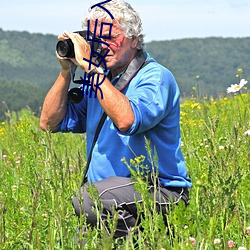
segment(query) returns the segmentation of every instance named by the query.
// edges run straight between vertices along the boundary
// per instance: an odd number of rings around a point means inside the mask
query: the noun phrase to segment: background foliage
[[[238,68],[243,68],[243,78],[250,79],[249,69],[250,61],[250,38],[206,38],[204,39],[185,39],[166,41],[154,41],[146,44],[146,49],[153,57],[172,71],[176,78],[181,90],[182,96],[185,99],[195,93],[200,96],[212,96],[215,98],[225,95],[225,87],[236,82],[235,74]],[[4,113],[8,108],[13,111],[17,111],[28,105],[32,110],[38,114],[46,93],[52,85],[57,77],[60,67],[55,55],[55,46],[57,41],[57,37],[53,35],[31,34],[27,32],[7,31],[0,30],[0,120],[4,120]]]

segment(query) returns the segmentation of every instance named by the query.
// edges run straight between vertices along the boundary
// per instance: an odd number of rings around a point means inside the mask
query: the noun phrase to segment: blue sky
[[[213,36],[220,37],[250,37],[250,0],[127,0],[140,14],[142,19],[146,42],[154,40],[167,40],[200,37],[209,37]],[[81,20],[87,11],[88,7],[92,5],[93,1],[83,0],[45,0],[41,1],[29,0],[1,0],[0,5],[0,28],[7,30],[13,30],[35,32],[58,35],[65,30],[73,31],[81,29]]]

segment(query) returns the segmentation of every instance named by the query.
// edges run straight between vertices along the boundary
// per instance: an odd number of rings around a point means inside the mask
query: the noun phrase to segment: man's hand
[[[76,61],[71,60],[68,58],[63,57],[59,56],[57,52],[56,51],[56,55],[62,67],[62,71],[66,71],[70,72],[70,70],[76,68],[77,64]],[[64,34],[58,36],[58,40],[62,40],[69,39],[67,38],[69,37]]]
[[[83,37],[77,33],[73,33],[65,31],[63,34],[64,39],[71,39],[74,45],[75,57],[75,58],[68,59],[76,65],[82,68],[83,70],[88,71],[89,66],[89,62],[82,59],[85,58],[89,60],[90,60],[91,52],[91,47]]]

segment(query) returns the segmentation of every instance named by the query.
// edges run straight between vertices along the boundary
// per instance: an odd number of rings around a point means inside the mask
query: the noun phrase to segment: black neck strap
[[[116,84],[115,86],[119,91],[123,91],[133,78],[136,74],[142,67],[144,64],[146,59],[146,55],[144,54],[143,50],[139,50],[136,56],[131,62]]]

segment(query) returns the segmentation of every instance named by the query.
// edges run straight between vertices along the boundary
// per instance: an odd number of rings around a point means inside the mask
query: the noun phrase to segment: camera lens
[[[74,58],[74,46],[71,40],[69,39],[65,39],[67,40],[58,41],[56,48],[56,50],[59,56],[63,57]]]

